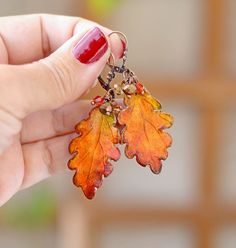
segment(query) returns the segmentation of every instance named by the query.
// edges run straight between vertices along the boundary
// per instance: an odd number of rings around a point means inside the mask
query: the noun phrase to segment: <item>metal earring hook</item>
[[[111,87],[110,85],[113,79],[115,78],[117,72],[122,74],[129,71],[127,67],[125,66],[127,59],[128,46],[128,42],[127,38],[122,32],[118,31],[113,31],[107,36],[110,37],[116,34],[120,39],[123,45],[123,53],[121,59],[122,59],[122,63],[119,67],[119,65],[116,65],[116,60],[114,54],[111,52],[107,62],[107,64],[110,68],[111,70],[108,72],[106,81],[103,79],[101,75],[98,78],[98,80],[100,84],[111,96],[113,99],[115,96],[114,91]]]
[[[107,36],[110,37],[115,34],[116,36],[117,34],[120,39],[122,43],[123,47],[123,53],[121,58],[123,61],[121,68],[123,66],[124,68],[127,59],[128,45],[128,40],[125,34],[119,31],[113,31]],[[115,62],[114,55],[111,53],[113,57],[113,58]],[[111,66],[110,62],[109,64],[109,59],[108,61],[108,65]]]

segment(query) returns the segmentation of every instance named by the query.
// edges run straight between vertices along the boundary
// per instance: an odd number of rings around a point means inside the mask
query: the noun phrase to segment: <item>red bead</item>
[[[139,81],[138,83],[137,81],[136,86],[137,93],[141,94],[143,92],[144,88],[144,87]]]
[[[100,96],[95,96],[97,97],[93,98],[92,103],[93,105],[100,106],[105,102],[105,99],[104,98]]]

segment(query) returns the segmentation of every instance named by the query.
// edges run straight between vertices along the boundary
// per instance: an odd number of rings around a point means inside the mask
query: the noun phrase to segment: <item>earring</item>
[[[117,161],[120,157],[120,152],[116,145],[119,144],[125,144],[125,154],[127,158],[131,159],[135,157],[137,162],[143,166],[149,165],[152,172],[158,174],[161,170],[162,165],[161,161],[166,159],[168,156],[167,148],[171,146],[172,140],[171,136],[163,130],[171,127],[173,123],[173,119],[170,114],[162,112],[160,102],[152,96],[131,70],[126,67],[128,44],[126,36],[122,33],[118,31],[111,32],[109,37],[114,34],[119,35],[125,45],[121,66],[116,64],[112,53],[107,63],[110,69],[106,81],[100,76],[98,80],[106,93],[103,97],[99,96],[95,97],[91,102],[94,107],[91,111],[88,118],[82,121],[76,125],[75,129],[79,136],[73,139],[69,145],[69,152],[75,156],[68,161],[68,167],[72,170],[76,170],[73,181],[76,186],[81,187],[88,200],[93,198],[97,189],[101,186],[103,178],[108,176],[112,171],[112,167],[110,160]],[[116,74],[120,74],[124,77],[121,83],[112,85],[114,79]],[[114,99],[123,94],[124,107]]]

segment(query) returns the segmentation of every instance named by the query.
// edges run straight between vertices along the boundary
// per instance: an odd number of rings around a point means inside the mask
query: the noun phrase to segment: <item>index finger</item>
[[[78,29],[83,29],[87,30],[94,26],[99,26],[106,35],[112,31],[95,23],[81,18],[75,17],[62,16],[45,14],[33,14],[31,15],[5,17],[0,17],[0,63],[5,64],[18,64],[31,63],[47,56],[53,52],[74,35]],[[113,53],[119,58],[121,49],[122,44],[118,39],[114,39],[112,43],[117,45],[117,49],[113,49]],[[113,44],[112,48],[116,47]]]

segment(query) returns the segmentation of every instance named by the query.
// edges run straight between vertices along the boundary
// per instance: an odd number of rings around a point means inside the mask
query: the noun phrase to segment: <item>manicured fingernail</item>
[[[81,39],[76,45],[72,51],[76,59],[85,64],[89,64],[99,60],[105,53],[107,51],[108,47],[108,43],[106,38],[99,28],[96,27],[84,35]]]

